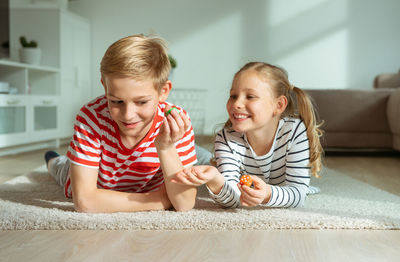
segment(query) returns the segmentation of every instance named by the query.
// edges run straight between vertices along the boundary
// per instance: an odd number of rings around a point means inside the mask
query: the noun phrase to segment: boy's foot
[[[59,156],[59,154],[57,152],[53,151],[47,151],[44,156],[46,162],[46,166],[48,166],[49,161],[54,158]]]

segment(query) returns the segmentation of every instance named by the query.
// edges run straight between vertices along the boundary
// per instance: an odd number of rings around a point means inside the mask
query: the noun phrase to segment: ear
[[[286,96],[281,95],[281,96],[276,99],[275,103],[276,106],[274,111],[274,115],[281,115],[285,110],[288,104],[288,100]]]
[[[165,102],[167,99],[170,92],[172,88],[172,82],[168,80],[167,80],[165,84],[162,87],[159,94],[159,102]]]

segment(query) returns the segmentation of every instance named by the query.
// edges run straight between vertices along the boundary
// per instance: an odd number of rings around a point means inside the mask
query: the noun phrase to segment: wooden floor
[[[44,231],[0,231],[0,261],[320,261],[400,261],[400,230],[271,230],[249,231],[92,231],[67,230],[63,231],[46,230]],[[354,178],[394,194],[400,195],[400,156],[330,156],[325,158],[325,165],[331,168],[337,168]],[[44,163],[43,155],[46,150],[37,151],[10,156],[0,157],[0,183],[33,169]],[[66,146],[56,150],[65,155]],[[199,144],[207,142],[203,139]],[[209,144],[203,144],[210,149]]]

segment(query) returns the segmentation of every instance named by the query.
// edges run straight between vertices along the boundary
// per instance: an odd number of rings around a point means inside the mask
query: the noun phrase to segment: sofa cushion
[[[322,128],[325,132],[342,132],[365,133],[391,133],[389,126],[386,112],[388,99],[393,90],[387,89],[328,89],[322,90],[306,90],[313,99],[319,119],[325,122]]]

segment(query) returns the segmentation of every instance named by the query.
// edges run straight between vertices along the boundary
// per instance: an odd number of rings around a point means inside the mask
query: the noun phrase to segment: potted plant
[[[173,72],[174,70],[177,66],[177,62],[175,58],[171,55],[168,55],[169,61],[171,65],[171,69],[169,78],[172,82],[173,78]]]
[[[41,50],[38,46],[37,42],[33,40],[32,40],[28,42],[26,38],[27,37],[22,36],[19,38],[22,48],[19,49],[20,60],[21,62],[31,64],[38,65],[40,64],[41,56]]]
[[[173,69],[177,67],[177,62],[175,58],[171,55],[168,55],[171,66],[171,69]]]

